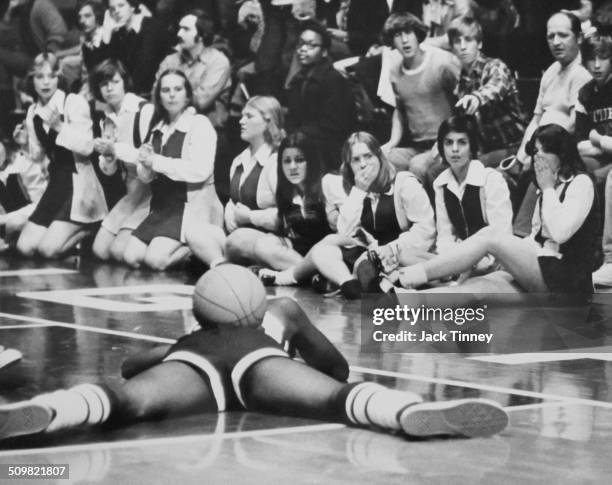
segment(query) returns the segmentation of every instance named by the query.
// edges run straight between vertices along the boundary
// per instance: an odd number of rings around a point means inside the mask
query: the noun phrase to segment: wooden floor
[[[332,423],[247,413],[206,414],[139,424],[115,431],[99,429],[0,441],[0,464],[70,464],[71,479],[53,483],[145,484],[314,483],[491,484],[609,484],[612,466],[612,295],[598,293],[586,319],[547,329],[544,319],[510,312],[491,329],[514,337],[530,352],[479,356],[431,353],[405,354],[389,352],[364,353],[360,346],[360,304],[335,298],[324,298],[305,289],[279,288],[269,293],[296,297],[319,328],[344,352],[352,367],[351,378],[376,381],[398,389],[415,391],[431,401],[481,395],[504,404],[512,419],[509,427],[500,435],[487,439],[442,439],[419,441]],[[160,342],[171,342],[193,325],[189,296],[195,277],[181,271],[157,274],[79,260],[47,263],[0,259],[0,344],[22,350],[23,361],[0,371],[0,402],[14,402],[42,392],[106,378],[119,381],[119,364],[127,355]]]

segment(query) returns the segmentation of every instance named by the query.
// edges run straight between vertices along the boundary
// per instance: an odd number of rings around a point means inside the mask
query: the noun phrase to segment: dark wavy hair
[[[104,102],[101,92],[101,86],[109,82],[114,78],[115,74],[119,74],[123,81],[125,93],[132,91],[133,87],[132,81],[130,76],[123,65],[119,60],[112,59],[108,59],[98,64],[93,70],[89,82],[91,90],[96,100]]]
[[[202,39],[203,45],[207,47],[212,45],[215,37],[215,27],[213,18],[206,12],[202,9],[196,8],[185,13],[181,18],[182,19],[190,15],[194,16],[196,20],[195,26],[198,36]]]
[[[448,165],[448,163],[445,157],[444,148],[444,139],[450,132],[463,133],[467,134],[470,145],[471,158],[475,160],[478,156],[479,144],[479,132],[476,120],[473,116],[457,114],[452,116],[441,123],[438,131],[437,142],[438,151],[443,162]]]
[[[167,69],[161,73],[155,85],[153,96],[153,101],[155,108],[155,116],[156,120],[162,120],[166,122],[168,121],[167,113],[161,102],[161,82],[164,77],[173,74],[182,78],[183,80],[187,96],[187,103],[185,108],[192,105],[193,97],[193,88],[186,75],[181,69]]]
[[[287,235],[289,230],[288,217],[294,196],[299,193],[299,188],[292,184],[285,176],[282,165],[283,156],[286,149],[293,148],[300,150],[306,162],[306,173],[304,194],[300,194],[304,199],[304,212],[306,218],[317,216],[324,202],[321,185],[321,180],[324,173],[322,159],[319,151],[312,138],[300,131],[287,135],[281,143],[278,150],[277,175],[276,201],[282,234]]]
[[[427,36],[428,32],[427,26],[416,16],[408,12],[398,12],[390,15],[386,20],[383,26],[382,33],[383,43],[389,46],[393,46],[394,37],[400,32],[404,32],[408,33],[413,32],[417,38],[419,43],[423,42]]]
[[[555,154],[560,160],[560,166],[559,173],[561,177],[567,179],[580,173],[586,172],[586,167],[578,152],[576,140],[570,133],[560,126],[555,124],[547,124],[537,128],[526,147],[526,153],[532,157],[532,167],[533,165],[533,156],[537,153],[536,144],[538,140],[545,152]]]
[[[94,14],[98,26],[101,26],[103,22],[105,13],[105,4],[100,0],[77,0],[76,5],[74,12],[79,13],[81,9],[87,6],[91,7],[92,11]]]

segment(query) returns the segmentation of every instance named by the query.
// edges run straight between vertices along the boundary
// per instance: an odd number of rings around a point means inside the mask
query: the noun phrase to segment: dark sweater
[[[110,43],[110,49],[114,57],[121,61],[132,78],[134,93],[148,97],[151,92],[159,64],[170,51],[172,40],[168,32],[159,21],[151,17],[145,17],[142,22],[141,30],[138,34],[132,30],[121,29],[112,35]]]

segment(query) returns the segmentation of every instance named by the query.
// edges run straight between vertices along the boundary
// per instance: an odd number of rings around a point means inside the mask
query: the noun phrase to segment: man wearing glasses
[[[323,158],[327,171],[336,170],[340,164],[340,147],[354,127],[354,114],[350,87],[348,83],[333,67],[328,55],[331,39],[325,27],[313,21],[308,21],[303,26],[296,47],[296,52],[300,70],[293,78],[288,87],[286,104],[288,108],[287,123],[288,131],[300,130],[314,138]]]

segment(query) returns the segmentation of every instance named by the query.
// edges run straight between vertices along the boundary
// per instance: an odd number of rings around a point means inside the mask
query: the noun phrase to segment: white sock
[[[89,407],[89,414],[87,420],[87,424],[93,425],[102,423],[106,421],[110,413],[111,407],[110,401],[105,391],[99,386],[91,384],[84,384],[73,387],[71,390],[82,395]]]
[[[399,421],[399,417],[402,411],[411,405],[422,402],[422,398],[418,395],[413,393],[394,390],[384,389],[374,393],[368,401],[366,410],[368,418],[372,424],[385,429],[400,430],[401,426]]]
[[[364,383],[353,388],[347,397],[346,404],[347,415],[354,424],[367,425],[372,425],[391,430],[400,430],[401,426],[399,420],[399,416],[404,409],[410,405],[422,402],[422,398],[418,394],[387,389],[383,386],[373,383]]]
[[[54,412],[54,416],[46,431],[50,432],[87,424],[99,424],[105,422],[110,412],[110,402],[104,390],[98,386],[89,384],[85,384],[66,390],[61,390],[46,394],[40,395],[32,399],[32,402],[43,405],[49,408]]]
[[[399,280],[401,284],[404,288],[414,288],[422,285],[428,282],[429,280],[424,267],[423,264],[417,264],[401,269],[399,273]]]

